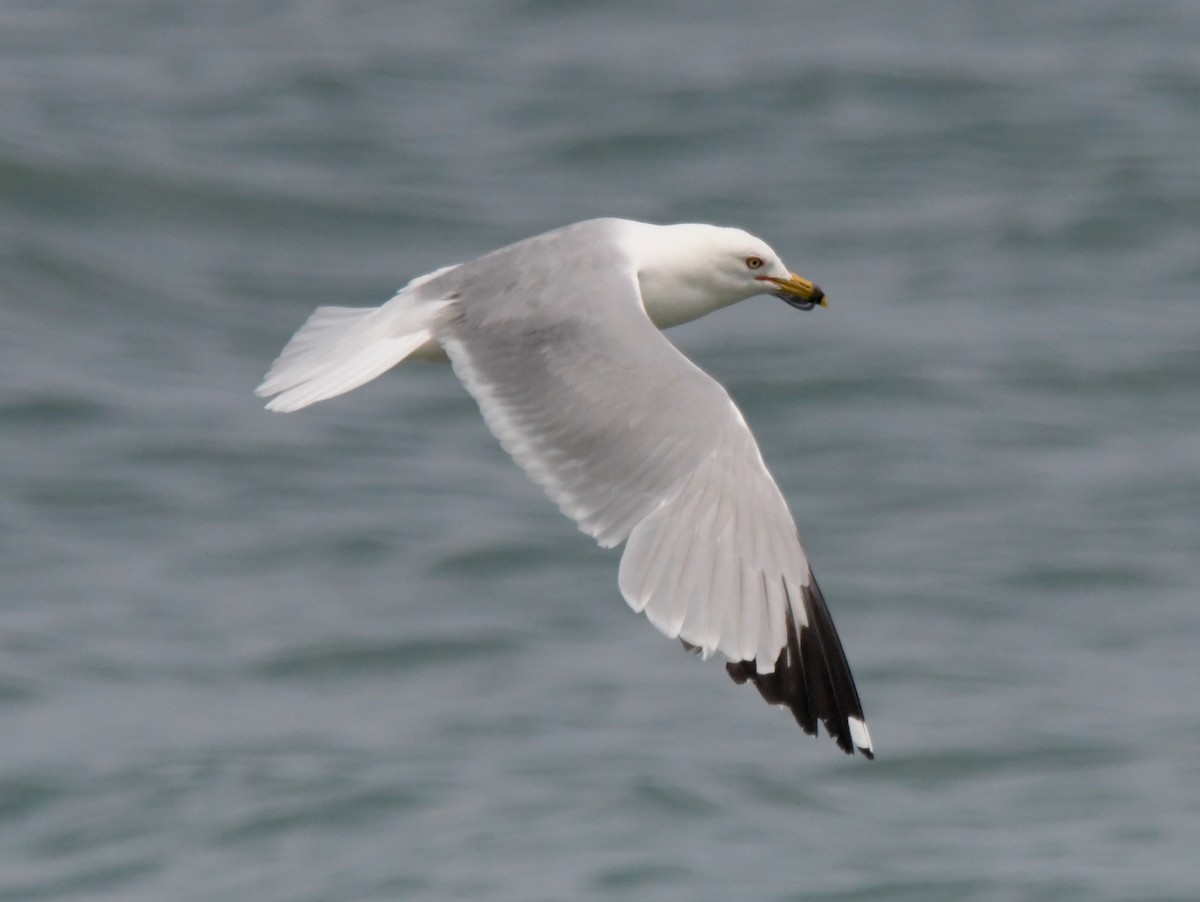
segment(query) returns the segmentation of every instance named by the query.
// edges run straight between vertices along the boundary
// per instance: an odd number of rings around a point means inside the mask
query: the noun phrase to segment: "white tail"
[[[444,301],[420,301],[403,292],[380,308],[319,307],[288,343],[256,390],[260,397],[276,396],[265,406],[272,411],[290,412],[349,391],[377,377],[403,360],[431,339],[435,316],[446,305]]]

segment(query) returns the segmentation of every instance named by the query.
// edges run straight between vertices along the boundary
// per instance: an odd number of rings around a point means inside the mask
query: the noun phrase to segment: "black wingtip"
[[[842,750],[852,755],[856,750],[869,760],[874,760],[873,749],[855,684],[841,643],[821,591],[810,571],[808,585],[801,590],[807,624],[798,629],[789,603],[784,613],[788,637],[771,673],[759,674],[753,660],[731,662],[726,665],[727,672],[736,683],[752,682],[767,703],[788,707],[805,734],[816,735],[819,721]]]

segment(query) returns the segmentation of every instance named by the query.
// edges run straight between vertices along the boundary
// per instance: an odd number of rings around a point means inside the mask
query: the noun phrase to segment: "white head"
[[[629,251],[635,262],[644,307],[653,322],[663,328],[694,320],[716,310],[758,294],[772,294],[801,309],[811,309],[815,304],[825,305],[824,294],[815,284],[789,271],[772,248],[761,240],[739,229],[700,224],[687,224],[660,226],[629,223],[637,227],[630,232]]]

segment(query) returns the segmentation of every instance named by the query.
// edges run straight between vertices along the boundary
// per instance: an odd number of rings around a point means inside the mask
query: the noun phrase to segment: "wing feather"
[[[817,718],[845,749],[870,752],[869,738],[844,654],[814,580],[785,500],[765,466],[749,428],[723,388],[678,352],[644,314],[632,263],[603,221],[580,224],[460,266],[452,275],[460,281],[435,334],[501,444],[579,527],[607,547],[626,541],[618,585],[630,606],[662,631],[707,655],[719,651],[731,660],[730,675],[738,682],[753,680],[766,700],[790,707],[803,728],[814,733]],[[576,286],[564,296],[548,293],[562,286],[561,267],[568,266]]]

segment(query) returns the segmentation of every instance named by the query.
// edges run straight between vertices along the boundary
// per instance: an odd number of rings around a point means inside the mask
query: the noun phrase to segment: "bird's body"
[[[607,548],[626,541],[618,579],[623,596],[661,631],[706,655],[717,650],[730,659],[729,672],[737,682],[754,681],[767,701],[788,706],[806,732],[815,733],[818,719],[845,750],[872,755],[870,738],[848,665],[785,501],[765,466],[746,423],[724,389],[674,348],[658,329],[697,318],[755,294],[774,293],[803,310],[825,300],[817,286],[790,273],[766,244],[741,231],[702,225],[659,226],[613,219],[580,222],[413,280],[381,308],[319,308],[285,348],[258,390],[275,410],[292,411],[364,384],[406,358],[447,356],[504,448],[578,526]]]

